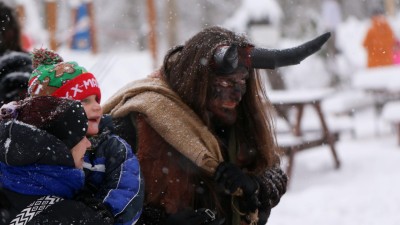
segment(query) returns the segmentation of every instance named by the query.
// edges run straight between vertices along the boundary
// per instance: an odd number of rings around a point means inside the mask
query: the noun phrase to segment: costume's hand
[[[260,193],[259,198],[262,204],[267,207],[271,208],[275,206],[279,203],[280,199],[286,191],[288,179],[287,175],[283,171],[280,167],[274,167],[266,171],[260,176],[257,179],[260,184]]]
[[[253,176],[243,173],[241,169],[235,165],[231,163],[226,162],[222,162],[218,166],[214,175],[215,181],[228,191],[231,194],[235,193],[238,188],[242,189],[244,197],[251,196],[255,194],[258,190],[258,184],[256,180]]]
[[[241,169],[235,165],[227,162],[222,162],[217,168],[215,175],[215,180],[231,194],[235,193],[238,188],[242,189],[244,195],[240,196],[237,196],[237,199],[239,206],[240,211],[244,213],[254,212],[261,205],[258,198],[258,194],[259,184],[254,176],[243,173]]]
[[[168,225],[222,225],[226,219],[222,218],[217,219],[210,217],[210,215],[204,211],[206,210],[204,209],[194,210],[192,209],[186,209],[184,210],[179,212],[171,215],[167,218],[166,223]]]
[[[266,211],[259,211],[258,216],[259,219],[257,224],[260,225],[265,225],[267,222],[270,215],[271,209],[270,209]]]
[[[237,197],[237,201],[239,206],[239,211],[246,214],[251,213],[256,211],[261,204],[260,203],[257,193],[253,193],[255,194],[249,196],[245,196]]]

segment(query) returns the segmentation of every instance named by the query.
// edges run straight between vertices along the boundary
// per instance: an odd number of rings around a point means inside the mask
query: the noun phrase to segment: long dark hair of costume
[[[164,79],[168,82],[172,89],[177,92],[184,102],[194,110],[209,128],[211,130],[213,129],[207,111],[207,98],[209,98],[211,83],[215,74],[212,67],[213,54],[217,46],[228,45],[235,43],[242,47],[253,46],[246,38],[246,37],[220,27],[211,27],[203,30],[186,42],[184,46],[177,46],[169,51],[165,58],[162,70]],[[246,142],[247,146],[253,146],[257,151],[259,155],[253,172],[259,172],[275,165],[279,164],[278,149],[274,132],[273,120],[271,115],[274,109],[267,97],[265,89],[257,71],[251,68],[249,70],[250,76],[248,83],[247,90],[239,106],[238,113],[238,120],[235,125],[236,133],[243,136],[237,137],[242,141]]]

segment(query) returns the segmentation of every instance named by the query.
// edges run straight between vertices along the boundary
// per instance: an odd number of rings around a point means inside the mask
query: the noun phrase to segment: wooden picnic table
[[[326,122],[326,118],[324,113],[321,109],[321,101],[333,93],[333,89],[313,89],[311,90],[289,90],[269,91],[268,95],[271,102],[274,106],[279,116],[281,117],[291,125],[293,133],[289,134],[292,138],[288,138],[288,135],[277,132],[277,138],[278,144],[285,152],[288,155],[289,159],[288,165],[286,171],[289,177],[291,176],[294,162],[294,157],[296,153],[302,150],[317,146],[319,145],[328,144],[334,159],[335,168],[340,168],[340,161],[335,147],[335,143],[338,138],[338,133],[331,132]],[[304,131],[301,127],[304,109],[306,106],[311,106],[316,111],[318,119],[321,125],[321,130],[310,132]],[[287,118],[286,109],[295,109],[297,112],[294,124]]]

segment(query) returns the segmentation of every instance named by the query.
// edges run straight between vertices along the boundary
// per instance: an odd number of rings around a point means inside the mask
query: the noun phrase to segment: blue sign
[[[82,4],[78,7],[75,20],[74,32],[73,32],[71,48],[73,49],[86,50],[90,50],[92,46],[91,40],[90,27],[90,20],[88,12],[88,5],[86,4]]]

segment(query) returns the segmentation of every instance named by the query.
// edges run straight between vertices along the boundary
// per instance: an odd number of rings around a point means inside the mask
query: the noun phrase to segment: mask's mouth
[[[235,109],[238,104],[237,102],[233,101],[227,101],[229,102],[225,102],[222,104],[222,108],[229,109]]]

